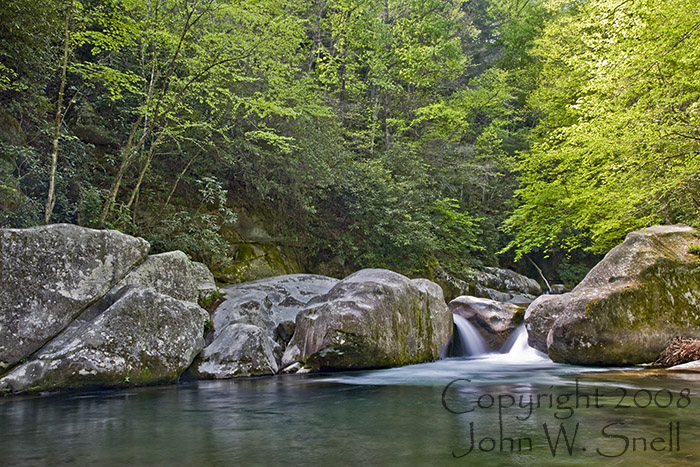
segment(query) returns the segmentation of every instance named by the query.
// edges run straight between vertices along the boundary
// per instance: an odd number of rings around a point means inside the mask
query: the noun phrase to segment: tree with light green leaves
[[[700,3],[694,0],[594,0],[590,1],[551,1],[547,4],[558,13],[549,23],[534,52],[544,62],[539,88],[530,101],[545,117],[534,133],[532,150],[523,153],[518,164],[521,186],[517,193],[519,205],[505,226],[516,238],[510,245],[520,255],[535,250],[587,248],[594,252],[605,252],[632,230],[656,223],[686,223],[697,225],[700,212],[700,43]]]

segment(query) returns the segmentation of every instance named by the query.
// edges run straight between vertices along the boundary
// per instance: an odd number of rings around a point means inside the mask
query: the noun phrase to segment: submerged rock
[[[213,341],[203,352],[201,362],[197,363],[196,373],[202,377],[224,378],[228,377],[273,374],[279,370],[279,361],[282,351],[293,334],[296,317],[309,301],[329,291],[339,281],[328,277],[305,274],[294,274],[258,280],[247,283],[230,285],[223,288],[226,297],[213,314],[214,335]]]
[[[468,320],[477,330],[484,340],[488,350],[494,351],[500,349],[503,344],[513,332],[523,322],[524,308],[511,303],[504,303],[484,298],[465,296],[460,296],[450,302],[448,306],[450,310]]]
[[[333,370],[388,367],[436,360],[449,341],[452,328],[451,314],[444,301],[441,288],[433,282],[423,279],[411,280],[395,272],[377,269],[365,269],[352,274],[335,285],[328,293],[313,300],[296,318],[296,329],[282,359],[282,367],[287,367],[298,361],[313,370]]]
[[[0,392],[19,392],[164,383],[176,381],[204,346],[203,333],[208,314],[196,304],[158,293],[152,289],[126,287],[115,295],[110,295],[86,312],[62,333],[48,344],[29,361],[16,367],[0,379]]]
[[[546,342],[548,355],[555,361],[579,364],[620,365],[653,362],[675,336],[700,338],[700,257],[692,253],[691,246],[700,243],[700,236],[696,230],[686,226],[657,226],[630,233],[622,244],[612,249],[572,292],[566,294],[539,298],[528,310],[526,316],[531,346],[542,350],[542,341]]]
[[[0,229],[0,370],[15,364],[33,353],[64,329],[87,307],[102,297],[137,264],[145,259],[149,248],[147,241],[110,230],[96,230],[65,224],[58,224],[26,229]]]

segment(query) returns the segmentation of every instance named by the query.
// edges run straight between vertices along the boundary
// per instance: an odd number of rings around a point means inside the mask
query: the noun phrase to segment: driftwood
[[[671,342],[661,353],[655,364],[664,367],[669,367],[693,361],[700,360],[700,339],[676,337]]]

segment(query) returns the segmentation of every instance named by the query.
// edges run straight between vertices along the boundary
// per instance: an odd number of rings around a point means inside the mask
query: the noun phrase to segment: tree
[[[517,193],[520,204],[505,226],[517,236],[511,246],[520,254],[539,248],[549,249],[558,244],[569,250],[586,245],[593,252],[603,252],[619,242],[628,231],[660,222],[684,222],[697,225],[700,203],[698,184],[700,177],[700,128],[698,119],[700,102],[700,27],[698,3],[690,0],[636,1],[594,0],[589,2],[550,2],[561,9],[557,18],[548,24],[544,35],[538,44],[537,54],[544,62],[542,85],[532,101],[546,116],[537,130],[532,151],[524,153],[519,164],[522,187]]]

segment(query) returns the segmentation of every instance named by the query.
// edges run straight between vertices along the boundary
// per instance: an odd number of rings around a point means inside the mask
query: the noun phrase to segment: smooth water
[[[453,314],[453,321],[455,330],[458,336],[454,351],[457,355],[468,356],[475,356],[487,353],[486,345],[478,331],[467,319],[457,314]]]
[[[616,465],[697,465],[700,461],[700,380],[694,376],[640,374],[638,370],[597,370],[555,364],[543,357],[514,360],[506,354],[493,354],[475,358],[452,359],[394,369],[302,377],[292,376],[222,381],[203,381],[173,386],[70,395],[0,399],[0,465],[156,465],[317,466],[376,465],[419,466],[500,465],[587,465],[607,462]]]

